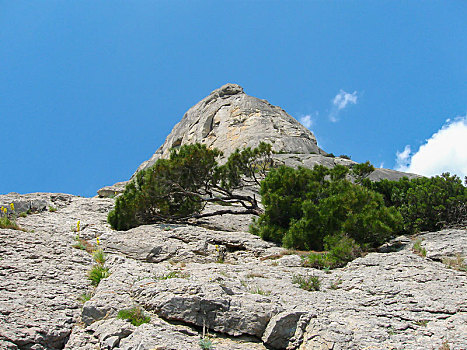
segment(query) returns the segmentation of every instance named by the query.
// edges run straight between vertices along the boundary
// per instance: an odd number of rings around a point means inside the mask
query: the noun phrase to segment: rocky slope
[[[412,252],[413,239],[402,237],[381,249],[381,253],[371,253],[350,263],[346,267],[327,272],[303,267],[299,256],[244,232],[249,220],[240,221],[227,216],[217,223],[217,229],[183,225],[146,225],[124,232],[112,231],[106,223],[106,216],[113,204],[113,199],[83,198],[70,195],[38,193],[38,194],[0,196],[0,205],[14,204],[16,211],[30,209],[30,215],[16,219],[23,231],[0,228],[0,349],[99,349],[180,350],[201,349],[198,343],[205,327],[215,349],[438,349],[447,344],[450,349],[467,349],[467,273],[447,267],[441,260],[467,255],[467,230],[448,230],[420,235],[428,256],[422,257]],[[93,263],[90,253],[73,247],[78,219],[80,223],[80,237],[96,245],[96,236],[107,255],[106,265],[112,274],[94,289],[86,276]],[[151,317],[150,322],[137,327],[116,317],[118,310],[138,305]],[[294,283],[294,276],[316,276],[320,281],[319,291],[306,291]],[[87,291],[93,296],[83,304],[77,299]]]

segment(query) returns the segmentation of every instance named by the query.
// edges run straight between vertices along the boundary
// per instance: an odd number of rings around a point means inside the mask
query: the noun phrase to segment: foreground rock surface
[[[83,198],[61,194],[42,194],[18,195],[0,196],[0,202],[38,201],[44,205],[37,212],[17,219],[24,231],[0,229],[0,349],[147,349],[200,349],[199,342],[204,330],[209,336],[215,349],[436,349],[447,343],[451,350],[467,349],[467,273],[446,266],[446,260],[466,256],[467,230],[445,230],[421,235],[422,245],[427,251],[427,258],[412,253],[413,239],[404,237],[383,249],[387,253],[371,253],[350,263],[346,267],[327,272],[303,267],[299,256],[242,231],[223,231],[218,224],[215,229],[184,225],[147,225],[124,232],[112,231],[106,223],[106,216],[113,204],[113,199]],[[91,255],[84,250],[74,248],[78,219],[80,223],[79,236],[95,246],[97,237],[107,256],[106,265],[112,274],[93,288],[86,276],[93,263]],[[119,310],[139,306],[151,321],[138,327],[116,317]],[[293,283],[293,276],[317,276],[321,283],[319,291],[309,292]],[[77,299],[84,293],[92,295],[84,304]]]

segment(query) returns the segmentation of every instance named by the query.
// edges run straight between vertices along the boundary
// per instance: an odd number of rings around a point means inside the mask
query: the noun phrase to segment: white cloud
[[[305,126],[305,127],[309,129],[313,124],[313,121],[311,115],[306,115],[300,118],[300,123]]]
[[[350,104],[356,104],[358,98],[357,94],[357,90],[352,93],[348,93],[341,89],[339,93],[336,95],[332,101],[333,106],[329,115],[329,119],[333,122],[337,122],[338,120],[338,115],[340,111],[344,109]]]
[[[452,120],[448,119],[441,129],[432,135],[412,156],[410,146],[406,146],[403,152],[396,152],[396,170],[400,170],[427,176],[439,175],[445,172],[458,175],[463,179],[467,174],[467,116]]]
[[[410,163],[411,154],[411,150],[410,145],[406,145],[403,151],[401,152],[397,151],[396,154],[396,170],[403,171],[408,171],[408,167]]]

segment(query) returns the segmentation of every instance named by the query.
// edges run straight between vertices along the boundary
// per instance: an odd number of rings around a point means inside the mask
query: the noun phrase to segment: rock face
[[[0,349],[55,350],[57,349],[82,350],[106,349],[127,350],[199,350],[204,328],[216,350],[317,349],[404,349],[411,350],[440,349],[443,344],[453,350],[467,349],[467,273],[453,268],[445,259],[460,260],[467,255],[467,229],[452,229],[421,234],[422,245],[427,251],[426,257],[417,256],[412,250],[414,240],[409,237],[400,237],[380,250],[355,260],[343,268],[327,271],[303,267],[301,257],[227,224],[229,231],[199,227],[188,225],[146,225],[123,232],[111,230],[106,223],[106,214],[113,207],[114,199],[84,198],[61,194],[44,194],[0,196],[0,203],[40,202],[42,209],[16,220],[23,231],[0,229]],[[96,247],[96,236],[107,256],[105,264],[112,274],[93,288],[86,274],[95,263],[88,252],[74,248],[78,219],[80,223],[79,236]],[[119,311],[136,305],[149,317],[151,322],[138,326],[116,317]],[[294,276],[317,276],[320,280],[320,291],[310,292],[302,289],[292,281]],[[90,299],[83,303],[77,300],[84,293],[89,293]]]
[[[218,148],[228,157],[236,148],[255,147],[262,141],[270,143],[275,151],[289,153],[311,154],[309,153],[327,154],[317,146],[316,137],[306,128],[279,107],[272,105],[265,100],[250,96],[244,93],[243,88],[235,84],[226,84],[209,95],[187,111],[180,122],[176,125],[164,143],[149,160],[140,165],[137,172],[152,165],[157,159],[168,157],[170,149],[179,147],[184,144],[203,143],[212,148]]]

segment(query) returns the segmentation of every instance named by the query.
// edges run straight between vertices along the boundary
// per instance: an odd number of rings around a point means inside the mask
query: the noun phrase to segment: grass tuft
[[[422,257],[426,257],[426,249],[421,246],[421,244],[423,241],[424,240],[420,238],[415,241],[415,242],[412,249],[413,251],[413,252]]]
[[[2,217],[0,217],[0,228],[8,229],[21,230],[14,220],[10,220],[7,215]]]
[[[101,280],[106,278],[110,276],[110,271],[109,273],[108,268],[98,264],[99,265],[94,265],[88,273],[88,278],[93,286],[98,286]]]
[[[139,326],[145,323],[149,323],[150,321],[150,317],[145,315],[143,311],[140,307],[136,306],[132,308],[120,310],[117,315],[117,318],[127,320],[131,322],[134,326]]]
[[[311,276],[305,277],[307,276],[294,275],[292,279],[292,283],[300,285],[299,286],[299,287],[305,290],[310,291],[319,291],[320,289],[321,282],[319,277],[317,276]]]
[[[97,264],[104,265],[104,264],[106,260],[106,256],[102,249],[99,249],[92,252],[92,257]]]

